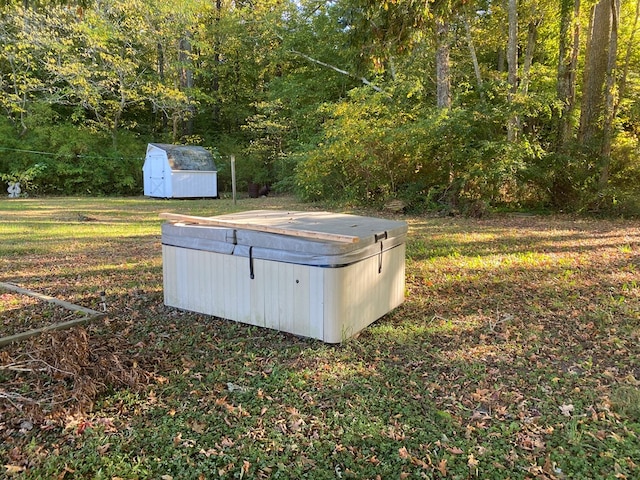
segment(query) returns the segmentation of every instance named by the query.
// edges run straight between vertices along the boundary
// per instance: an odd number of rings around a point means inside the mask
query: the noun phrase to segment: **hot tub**
[[[407,224],[401,221],[326,212],[295,212],[259,210],[208,218],[215,226],[185,222],[163,223],[162,235],[164,303],[169,306],[321,340],[328,343],[338,343],[354,335],[402,303],[404,299],[405,279],[405,247]]]

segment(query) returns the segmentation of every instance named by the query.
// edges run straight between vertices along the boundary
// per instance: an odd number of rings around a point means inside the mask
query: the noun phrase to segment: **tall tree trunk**
[[[179,62],[181,66],[180,75],[180,89],[187,93],[187,99],[191,97],[190,92],[193,87],[193,72],[191,66],[191,60],[192,46],[187,34],[179,41]],[[189,105],[186,112],[186,118],[182,118],[182,135],[192,135],[193,131],[193,108]]]
[[[159,79],[161,84],[164,85],[165,79],[165,63],[164,48],[161,42],[157,42],[157,71]],[[168,120],[167,113],[163,108],[160,112],[161,118],[161,133],[164,133],[166,131],[168,124]]]
[[[559,40],[559,59],[557,73],[557,97],[562,106],[558,119],[557,146],[557,151],[564,151],[572,135],[572,117],[575,106],[575,94],[577,63],[579,50],[580,34],[579,14],[580,10],[580,0],[562,0],[561,7],[560,33]]]
[[[585,60],[579,139],[584,144],[589,144],[597,139],[602,132],[602,116],[604,112],[604,88],[609,60],[609,48],[611,32],[612,14],[611,3],[616,0],[600,0],[592,9]]]
[[[624,98],[626,91],[627,81],[632,52],[634,47],[636,47],[635,38],[638,28],[638,23],[640,15],[640,0],[637,0],[634,20],[632,30],[627,45],[622,75],[619,84],[619,97],[620,99]]]
[[[542,21],[537,15],[537,8],[534,7],[533,17],[528,26],[527,44],[525,52],[525,56],[523,64],[523,70],[520,88],[521,92],[526,96],[527,95],[530,82],[530,73],[533,61],[538,34],[538,27]]]
[[[214,47],[213,64],[214,68],[212,84],[212,88],[215,98],[213,109],[213,120],[217,125],[220,121],[220,102],[219,98],[220,82],[220,73],[221,55],[220,51],[221,47],[219,27],[221,16],[222,4],[222,0],[216,0],[215,5],[215,17],[214,21],[216,30],[216,35],[214,41]]]
[[[517,28],[517,0],[508,0],[508,21],[509,29],[507,51],[508,73],[509,94],[508,101],[513,106],[518,87],[517,79],[518,69],[517,38],[518,31]],[[514,113],[508,121],[507,129],[508,141],[513,142],[518,141],[519,121],[518,117]]]
[[[616,68],[620,7],[620,0],[610,0],[609,3],[611,19],[611,27],[607,61],[605,91],[604,93],[605,99],[603,133],[603,137],[601,151],[602,162],[599,181],[599,186],[601,190],[605,188],[609,179],[609,175],[614,122],[617,111],[618,99],[616,88]]]
[[[436,18],[436,43],[437,47],[436,54],[436,73],[437,107],[443,109],[451,108],[451,87],[450,64],[450,46],[449,23],[442,18]]]
[[[504,72],[506,71],[505,66],[505,61],[506,53],[504,48],[499,48],[496,54],[497,54],[497,61],[496,65],[498,73],[499,72]]]

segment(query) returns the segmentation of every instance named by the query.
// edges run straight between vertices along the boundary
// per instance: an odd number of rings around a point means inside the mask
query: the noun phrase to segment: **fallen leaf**
[[[398,451],[400,458],[405,459],[409,458],[410,456],[406,448],[407,447],[401,447]]]
[[[5,469],[6,469],[5,473],[8,475],[17,474],[22,472],[26,470],[25,467],[14,465],[4,465]]]
[[[222,439],[221,444],[224,447],[230,447],[234,445],[234,441],[231,439],[227,437],[226,437]]]
[[[216,450],[211,448],[206,450],[202,449],[201,449],[199,453],[202,454],[203,454],[208,458],[213,455],[219,455],[219,452]]]
[[[458,447],[447,447],[446,450],[450,453],[454,455],[459,455],[464,453],[464,451]]]
[[[437,468],[440,473],[443,477],[446,477],[447,475],[447,459],[443,459],[438,463],[438,467]]]
[[[574,405],[572,404],[564,404],[566,405],[562,405],[559,407],[561,411],[564,416],[570,417],[574,410]]]
[[[75,473],[75,470],[70,468],[67,466],[66,465],[64,469],[57,477],[56,476],[57,480],[63,480],[65,477],[67,473]]]
[[[207,424],[203,422],[193,421],[190,425],[191,429],[195,432],[199,434],[203,434],[206,430],[207,428]]]
[[[612,432],[609,436],[609,437],[614,439],[616,442],[620,443],[624,440],[623,439],[621,436],[614,432]]]
[[[76,432],[77,435],[82,435],[87,428],[92,428],[93,426],[92,422],[88,420],[84,419],[79,422]]]
[[[289,422],[289,427],[292,432],[297,432],[301,430],[303,425],[304,425],[304,421],[301,419],[297,419]]]
[[[103,445],[98,447],[97,448],[98,453],[102,456],[106,454],[112,445],[111,443],[107,443]]]

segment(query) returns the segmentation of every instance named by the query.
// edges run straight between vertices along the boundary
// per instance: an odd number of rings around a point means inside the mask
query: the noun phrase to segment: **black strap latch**
[[[380,274],[382,271],[382,264],[383,244],[382,240],[388,238],[388,233],[389,232],[385,231],[383,233],[379,234],[375,234],[374,239],[375,237],[375,243],[380,242],[380,252],[378,258],[378,273]]]
[[[250,279],[254,279],[255,275],[254,274],[254,268],[252,252],[253,248],[251,245],[249,248],[249,261],[250,275]]]

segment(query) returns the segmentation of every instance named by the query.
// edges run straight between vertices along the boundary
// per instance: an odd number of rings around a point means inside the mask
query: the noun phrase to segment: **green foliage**
[[[602,149],[602,131],[589,146],[579,144],[578,120],[583,71],[575,72],[576,109],[566,113],[559,95],[558,57],[572,52],[559,52],[559,28],[560,8],[570,13],[572,2],[526,2],[518,6],[520,62],[516,92],[507,84],[504,57],[507,15],[504,5],[493,2],[425,2],[410,0],[374,2],[369,0],[232,2],[135,0],[108,0],[76,8],[32,2],[3,2],[0,12],[0,105],[3,148],[11,148],[15,155],[0,157],[0,175],[23,175],[33,192],[83,193],[136,192],[141,179],[137,159],[146,141],[222,145],[221,188],[230,189],[229,154],[238,156],[238,184],[267,183],[281,190],[296,191],[304,199],[326,199],[381,205],[389,199],[401,199],[410,211],[435,208],[461,212],[476,204],[502,208],[540,208],[627,214],[638,212],[639,180],[640,109],[635,101],[640,91],[639,58],[634,6],[625,4],[620,17],[617,100],[611,153]],[[446,37],[448,41],[452,108],[435,110],[437,46]],[[559,145],[560,115],[567,115],[570,130]],[[507,126],[517,119],[517,141],[507,142]],[[448,36],[436,36],[436,19],[449,29]],[[587,24],[588,5],[581,5],[580,20]],[[27,149],[47,153],[46,161],[37,154],[19,153]],[[47,173],[29,170],[36,164],[46,164]],[[531,67],[525,72],[524,60],[530,52]],[[83,173],[98,165],[90,180]],[[602,177],[604,164],[610,166],[607,178]],[[477,66],[472,62],[471,49],[476,52]]]
[[[411,148],[415,152],[419,147],[412,134],[411,117],[398,109],[385,94],[374,93],[369,89],[361,88],[350,91],[350,100],[322,107],[323,114],[331,118],[326,122],[324,137],[319,145],[301,155],[301,160],[296,169],[296,180],[299,192],[305,199],[336,198],[363,203],[382,201],[397,192],[398,186],[405,183],[422,167],[420,155],[412,155]]]
[[[541,155],[540,146],[526,138],[517,144],[506,142],[502,130],[507,113],[497,116],[496,110],[474,109],[460,106],[447,110],[432,109],[426,113],[408,113],[395,99],[361,88],[352,91],[349,99],[337,104],[323,106],[322,110],[331,119],[326,122],[324,135],[317,147],[300,155],[296,171],[296,179],[299,193],[306,199],[339,198],[364,204],[381,203],[390,198],[400,198],[406,201],[410,210],[420,210],[426,208],[449,208],[481,201],[497,204],[525,198],[530,164]]]
[[[41,178],[45,177],[47,169],[47,165],[43,163],[37,163],[24,170],[14,168],[7,173],[0,174],[0,180],[7,183],[14,182],[19,182],[23,196],[28,194],[37,193],[41,179]]]
[[[138,194],[142,191],[142,174],[141,170],[144,158],[145,145],[131,136],[121,135],[120,150],[113,150],[110,138],[74,125],[61,123],[34,127],[20,139],[20,148],[6,147],[0,150],[0,174],[5,181],[16,180],[21,182],[24,191],[29,194],[97,195]]]
[[[615,410],[626,417],[635,422],[640,423],[640,388],[629,385],[620,385],[612,392],[612,405]]]

